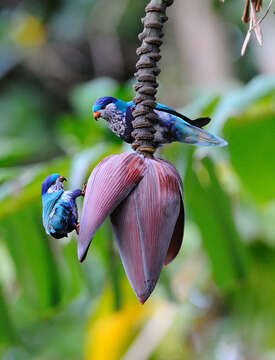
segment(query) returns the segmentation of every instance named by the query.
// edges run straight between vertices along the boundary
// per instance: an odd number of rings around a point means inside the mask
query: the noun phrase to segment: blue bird
[[[64,191],[63,182],[66,178],[57,174],[53,174],[46,177],[43,182],[41,187],[42,207],[42,211],[43,225],[47,234],[57,239],[68,236],[66,235],[74,230],[78,232],[79,228],[78,221],[78,211],[76,203],[76,198],[84,194],[85,190],[77,189],[73,191]]]
[[[211,118],[200,118],[193,120],[164,105],[158,103],[154,111],[157,115],[158,119],[154,127],[156,131],[154,135],[154,145],[157,147],[161,145],[176,141],[199,146],[227,146],[227,141],[200,128],[210,123]],[[131,144],[134,140],[131,134],[134,129],[132,125],[133,118],[132,111],[135,107],[135,105],[132,101],[127,102],[111,97],[101,97],[95,101],[92,110],[95,119],[102,118],[106,121],[108,126],[111,130],[114,133],[124,141]]]

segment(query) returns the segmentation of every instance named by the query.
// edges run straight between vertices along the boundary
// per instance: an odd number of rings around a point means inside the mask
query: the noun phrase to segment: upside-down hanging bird
[[[157,123],[153,125],[156,131],[154,135],[154,145],[157,147],[163,144],[174,142],[176,141],[199,146],[227,146],[227,141],[200,128],[209,123],[211,119],[206,117],[191,120],[187,117],[164,105],[157,103],[156,107],[154,110],[158,118]],[[108,126],[111,130],[114,133],[124,141],[131,144],[134,140],[132,136],[133,127],[132,122],[134,120],[132,112],[136,105],[132,101],[127,102],[111,97],[101,97],[95,101],[92,110],[95,119],[102,118],[106,121]]]
[[[46,177],[43,182],[41,187],[42,205],[42,211],[43,225],[47,234],[57,239],[68,236],[66,235],[74,230],[78,232],[79,228],[78,221],[78,211],[76,203],[76,198],[80,196],[84,196],[84,190],[78,189],[71,191],[64,191],[63,182],[66,178],[57,174],[53,174]]]

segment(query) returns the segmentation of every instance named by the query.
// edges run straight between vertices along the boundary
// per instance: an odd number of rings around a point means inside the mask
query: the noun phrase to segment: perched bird
[[[47,234],[57,239],[68,236],[66,235],[74,230],[78,232],[79,228],[78,221],[78,211],[75,199],[84,194],[85,190],[78,189],[71,191],[64,191],[63,182],[66,178],[57,174],[53,174],[46,177],[42,184],[41,190],[42,202],[42,211],[43,225]]]
[[[199,146],[224,146],[228,144],[225,140],[200,128],[210,123],[211,118],[200,118],[193,120],[164,105],[158,103],[154,111],[158,117],[157,123],[154,126],[156,131],[154,135],[154,145],[157,147],[163,144],[170,143],[176,141]],[[135,108],[135,104],[131,101],[127,102],[111,97],[101,97],[95,101],[92,110],[95,119],[102,118],[106,121],[108,126],[111,130],[114,133],[124,141],[131,144],[134,140],[131,134],[133,130],[132,122],[134,119],[131,111]]]

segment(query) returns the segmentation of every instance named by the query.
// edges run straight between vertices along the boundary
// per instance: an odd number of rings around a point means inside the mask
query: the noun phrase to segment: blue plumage
[[[83,190],[78,189],[71,191],[64,191],[63,182],[66,179],[58,174],[53,174],[46,177],[42,184],[41,190],[42,204],[42,211],[43,225],[47,234],[58,239],[63,237],[67,237],[67,234],[74,230],[78,230],[78,211],[75,199],[83,194]]]
[[[206,125],[210,122],[210,118],[200,118],[193,120],[164,105],[158,103],[154,111],[158,117],[158,121],[154,125],[156,132],[154,136],[154,144],[156,147],[164,144],[176,141],[199,146],[223,146],[227,145],[227,141],[200,128]],[[127,102],[111,97],[102,97],[95,101],[92,111],[93,110],[95,119],[100,117],[106,120],[107,124],[112,131],[123,140],[128,143],[132,143],[134,140],[131,134],[134,129],[132,125],[133,118],[132,111],[136,105],[132,101]]]

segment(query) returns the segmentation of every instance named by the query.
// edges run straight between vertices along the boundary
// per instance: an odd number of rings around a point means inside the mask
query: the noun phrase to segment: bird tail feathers
[[[213,146],[217,146],[222,147],[227,145],[228,144],[225,140],[218,136],[212,134],[207,131],[197,127],[191,125],[185,122],[181,122],[176,124],[175,125],[177,129],[179,140],[181,142],[198,146],[206,146],[210,147]]]

